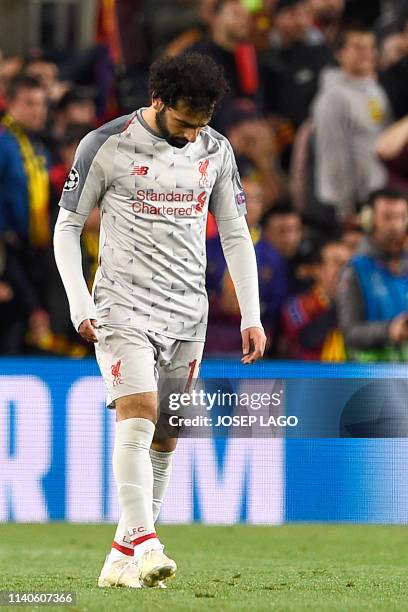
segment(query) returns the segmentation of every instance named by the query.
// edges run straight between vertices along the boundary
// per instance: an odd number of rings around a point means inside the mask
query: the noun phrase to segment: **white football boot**
[[[139,561],[140,581],[143,587],[147,587],[166,588],[164,581],[174,576],[176,572],[177,568],[175,561],[169,558],[163,553],[163,547],[149,549],[145,551]]]
[[[98,580],[98,587],[119,587],[142,588],[142,585],[140,581],[140,567],[133,557],[129,557],[108,563],[109,554],[106,558],[105,562]]]

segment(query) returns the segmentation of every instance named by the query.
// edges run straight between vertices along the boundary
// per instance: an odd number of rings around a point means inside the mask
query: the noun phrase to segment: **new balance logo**
[[[131,172],[131,175],[146,176],[148,172],[149,168],[148,166],[136,166],[138,165],[134,166]]]

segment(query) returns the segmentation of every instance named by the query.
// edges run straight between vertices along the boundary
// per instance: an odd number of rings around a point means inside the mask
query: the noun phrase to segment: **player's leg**
[[[120,398],[116,401],[117,425],[113,463],[124,524],[134,549],[134,559],[138,562],[141,585],[151,587],[175,574],[176,564],[164,554],[162,546],[155,532],[153,513],[153,473],[150,450],[154,432],[154,421],[157,410],[157,393],[144,393]]]
[[[150,456],[152,464],[154,480],[153,481],[153,498],[152,502],[153,518],[154,522],[157,520],[168,483],[170,478],[172,458],[176,443],[176,439],[170,438],[165,446],[160,445],[160,451],[154,450],[154,441],[150,450]],[[111,561],[124,560],[129,556],[133,559],[134,553],[134,549],[127,530],[124,515],[122,514],[116,530],[112,549],[109,556]],[[158,580],[156,586],[160,588],[166,588],[163,580]]]
[[[162,443],[157,444],[153,441],[150,450],[150,455],[153,471],[153,501],[152,506],[154,523],[157,520],[166,489],[170,478],[173,454],[177,441],[175,438],[171,438],[166,441],[167,443],[163,445]],[[126,522],[122,514],[114,536],[113,547],[111,553],[111,558],[116,560],[123,557],[123,555],[133,556],[134,550],[126,528]]]
[[[153,518],[156,523],[170,479],[174,452],[177,444],[178,429],[169,425],[168,420],[171,413],[169,409],[169,394],[175,392],[182,393],[193,388],[198,376],[204,344],[200,342],[184,341],[177,341],[158,334],[149,334],[158,352],[157,365],[159,380],[160,413],[156,426],[150,453],[153,470]],[[121,517],[116,532],[114,540],[116,548],[125,554],[132,553],[132,548],[123,517]]]
[[[154,529],[152,506],[153,474],[149,451],[153,436],[157,399],[156,391],[125,396],[115,400],[116,408],[116,421],[115,442],[113,454],[113,467],[121,510],[121,526],[127,537],[128,546],[124,547],[116,541],[116,536],[98,582],[99,586],[110,586],[118,584],[137,588],[140,584],[140,568],[134,569],[134,561],[136,548],[138,557],[142,556],[147,548],[162,548]]]
[[[177,444],[178,428],[169,425],[169,394],[175,392],[182,393],[191,390],[194,386],[198,373],[203,351],[203,343],[176,341],[158,334],[151,334],[152,340],[158,350],[157,366],[159,378],[159,415],[150,452],[153,470],[153,515],[156,522],[170,480],[173,456]],[[146,581],[146,565],[142,563],[141,577]],[[159,580],[154,585],[158,587],[165,588],[164,580]],[[151,572],[154,578],[155,574]]]
[[[133,547],[140,546],[140,550],[148,546],[147,541],[157,539],[154,527],[152,507],[153,473],[150,455],[150,448],[154,433],[157,409],[157,392],[147,392],[124,396],[116,399],[116,426],[115,443],[113,455],[113,467],[118,493],[119,501],[126,529]]]
[[[126,328],[112,328],[106,327],[99,331],[99,339],[96,351],[99,364],[111,398],[115,403],[117,417],[113,458],[113,466],[122,514],[122,521],[134,553],[139,558],[148,550],[156,549],[162,553],[162,547],[155,532],[152,507],[153,485],[153,474],[150,456],[150,448],[154,433],[157,410],[157,400],[154,350],[145,334]],[[109,586],[113,584],[123,584],[136,587],[133,568],[128,567],[129,560],[123,550],[115,550],[125,558],[115,560],[112,553],[108,556],[99,581],[100,586]],[[174,568],[166,569],[174,574],[175,564]]]
[[[171,393],[184,393],[193,389],[197,379],[203,351],[204,343],[191,341],[177,341],[155,334],[156,345],[159,349],[158,367],[159,377],[159,416],[156,426],[150,453],[152,462],[154,479],[153,490],[153,514],[156,522],[170,481],[173,457],[176,448],[178,436],[178,428],[169,425],[169,415],[174,414],[169,408],[169,397]]]
[[[161,435],[162,427],[161,425],[164,420],[167,426],[168,416],[163,414],[160,418],[160,422],[157,425],[150,451],[150,455],[152,463],[153,473],[153,516],[155,523],[158,518],[165,495],[167,490],[171,475],[173,458],[177,443],[177,433],[174,427],[171,437]],[[166,432],[169,430],[166,426]]]

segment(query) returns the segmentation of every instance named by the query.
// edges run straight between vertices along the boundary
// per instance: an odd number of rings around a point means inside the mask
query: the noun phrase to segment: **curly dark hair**
[[[180,99],[184,101],[192,112],[200,112],[210,115],[216,105],[230,89],[225,79],[223,68],[214,62],[211,57],[195,52],[189,52],[175,57],[163,57],[158,59],[151,65],[149,73],[149,92],[152,97],[159,98],[169,107],[174,107]]]

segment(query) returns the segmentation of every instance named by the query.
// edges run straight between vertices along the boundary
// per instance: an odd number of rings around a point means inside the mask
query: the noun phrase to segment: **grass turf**
[[[76,607],[64,608],[47,606],[45,610],[116,611],[159,611],[176,612],[202,610],[256,612],[275,610],[284,612],[319,611],[408,611],[408,529],[397,526],[317,525],[291,525],[275,527],[236,526],[214,527],[197,525],[181,526],[160,526],[159,532],[169,554],[174,557],[180,567],[177,578],[170,582],[168,590],[97,589],[96,581],[113,534],[113,527],[108,525],[74,525],[56,523],[45,525],[0,524],[0,590],[43,591],[73,590],[78,594]],[[15,610],[16,606],[0,608],[0,610]]]

